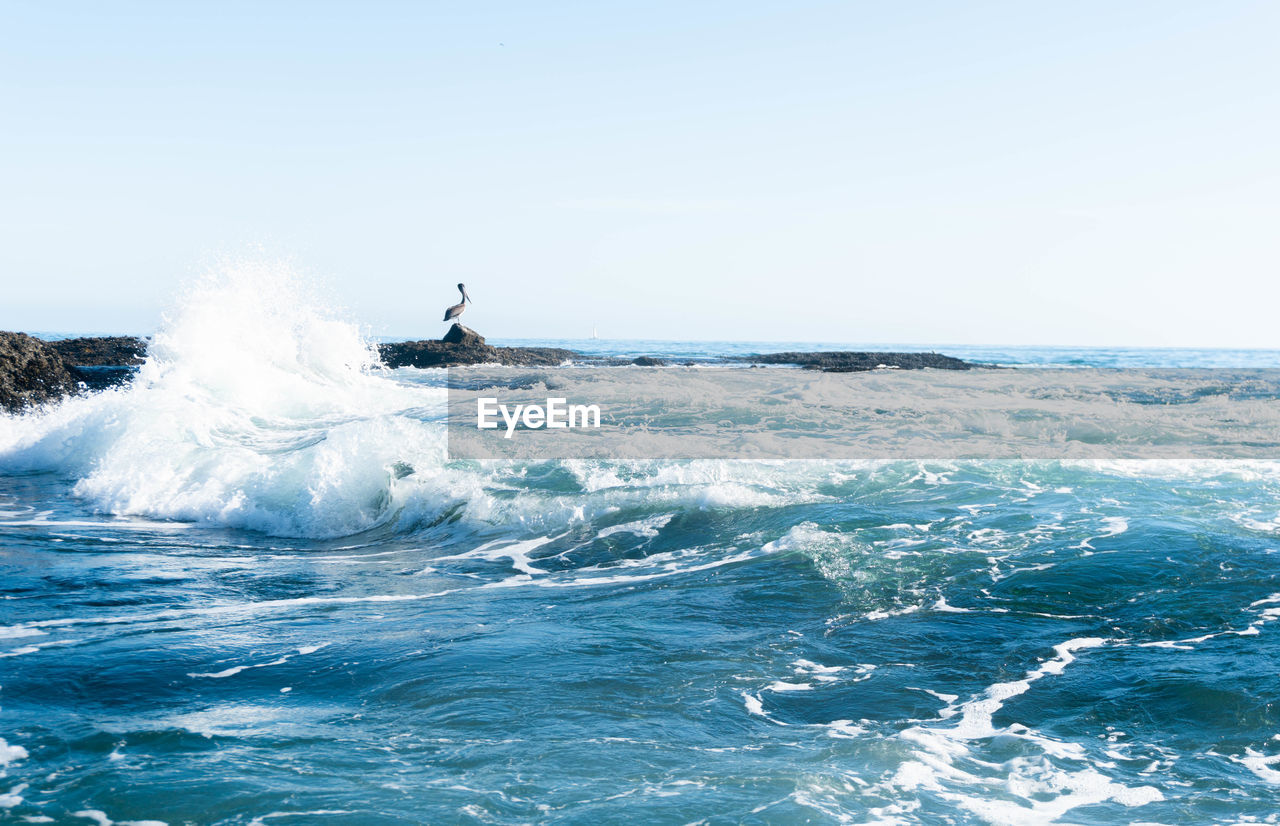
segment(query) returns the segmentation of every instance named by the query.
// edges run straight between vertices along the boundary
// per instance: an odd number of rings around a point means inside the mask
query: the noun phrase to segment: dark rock
[[[380,356],[387,367],[442,367],[484,364],[495,364],[515,366],[555,366],[567,361],[593,366],[665,366],[668,360],[651,356],[640,356],[629,360],[618,357],[593,357],[560,348],[491,347],[477,332],[455,323],[443,339],[404,342],[379,345]],[[936,353],[835,352],[788,352],[724,358],[723,361],[746,362],[755,365],[789,364],[831,372],[861,372],[881,368],[966,370],[981,366]]]
[[[138,368],[133,366],[95,365],[86,365],[71,367],[72,372],[83,384],[85,389],[95,391],[127,384],[132,381],[137,374]]]
[[[485,339],[474,331],[458,323],[454,323],[446,334],[442,337],[441,341],[445,343],[468,346],[485,346]]]
[[[460,366],[480,364],[496,364],[516,366],[555,366],[581,357],[573,351],[557,348],[525,348],[497,347],[486,344],[484,338],[474,331],[455,323],[442,340],[421,340],[378,345],[380,356],[385,366],[394,368],[408,366],[422,368]]]
[[[107,336],[103,337],[83,337],[47,342],[49,346],[59,353],[71,371],[88,390],[94,391],[127,384],[135,377],[138,367],[145,361],[148,345],[147,339],[130,336]]]
[[[519,366],[556,366],[568,361],[579,359],[580,355],[574,351],[561,348],[519,348],[497,347],[496,351],[501,364]]]
[[[51,347],[59,353],[67,364],[79,367],[87,366],[98,367],[121,367],[141,365],[145,359],[148,344],[145,339],[129,336],[110,336],[108,337],[83,337],[47,342]]]
[[[978,366],[960,359],[935,353],[908,353],[835,351],[831,352],[787,352],[735,357],[734,360],[760,364],[794,364],[810,369],[819,369],[825,372],[863,372],[881,368],[967,370]]]
[[[79,379],[57,352],[45,342],[23,333],[0,332],[0,407],[10,412],[56,400],[79,390]]]

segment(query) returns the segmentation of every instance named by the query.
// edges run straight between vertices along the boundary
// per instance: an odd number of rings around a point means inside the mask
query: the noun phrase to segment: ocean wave
[[[215,524],[276,534],[315,537],[349,535],[380,525],[395,516],[404,467],[441,467],[444,453],[443,432],[429,420],[443,404],[443,389],[397,383],[379,374],[375,351],[354,324],[335,318],[288,269],[249,263],[221,271],[192,286],[166,318],[135,381],[126,387],[72,399],[40,413],[0,419],[0,466],[7,471],[52,471],[79,478],[74,491],[105,512]]]
[[[336,538],[380,530],[406,534],[453,520],[475,529],[496,523],[540,536],[626,510],[648,520],[651,510],[775,508],[878,496],[885,490],[950,486],[975,463],[699,460],[671,461],[564,460],[539,466],[448,462],[444,421],[446,393],[442,371],[406,371],[402,376],[378,367],[375,349],[356,324],[335,314],[313,288],[285,267],[250,263],[225,267],[191,285],[165,317],[136,380],[128,386],[73,399],[34,413],[0,417],[0,471],[50,472],[75,479],[74,493],[100,511],[116,515],[251,530],[278,536]],[[1280,464],[1264,462],[1081,462],[983,464],[985,479],[1022,486],[1023,497],[1051,496],[1080,474],[1193,476],[1218,475],[1271,482],[1280,478]],[[853,581],[851,561],[866,554],[902,560],[928,545],[928,535],[898,536],[896,546],[844,547],[848,537],[807,536],[815,564],[844,584]],[[970,536],[969,549],[999,549],[1013,540],[998,530]],[[1084,544],[1120,530],[1124,521],[1115,517]],[[1255,520],[1261,530],[1274,523]]]

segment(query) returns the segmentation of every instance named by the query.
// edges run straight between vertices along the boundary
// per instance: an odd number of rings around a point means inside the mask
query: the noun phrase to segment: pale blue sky
[[[439,315],[465,280],[476,302],[464,318],[488,337],[584,337],[595,323],[604,337],[770,339],[904,342],[1280,346],[1277,221],[1280,190],[1280,2],[541,3],[0,2],[0,329],[151,331],[175,286],[223,255],[282,258],[329,284],[351,315],[379,335],[440,335]]]

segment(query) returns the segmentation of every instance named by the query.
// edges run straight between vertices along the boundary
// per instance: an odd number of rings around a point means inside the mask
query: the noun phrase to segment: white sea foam
[[[1232,757],[1231,759],[1243,765],[1265,782],[1276,785],[1280,785],[1280,770],[1271,767],[1280,764],[1280,754],[1266,755],[1251,748],[1246,748],[1246,754],[1241,757]]]
[[[624,563],[607,566],[588,566],[576,569],[573,573],[565,576],[536,576],[531,573],[522,573],[500,581],[491,582],[479,587],[486,589],[519,587],[568,588],[595,587],[603,585],[633,584],[700,572],[732,565],[758,558],[762,552],[750,551],[733,552],[729,554],[684,564],[675,562],[657,566],[657,570],[631,574],[616,574],[611,571],[642,565],[652,569],[653,558],[628,564]]]
[[[1104,517],[1102,521],[1106,527],[1106,532],[1100,536],[1105,537],[1115,536],[1129,531],[1129,523],[1125,518],[1119,517]]]
[[[877,609],[866,613],[863,617],[870,621],[875,621],[914,613],[922,609],[920,605],[909,605],[898,609],[888,610]]]
[[[473,559],[491,561],[508,560],[519,573],[479,585],[419,593],[312,596],[228,603],[196,607],[146,611],[136,614],[117,614],[88,617],[33,620],[23,625],[27,628],[39,629],[160,622],[166,622],[200,616],[247,615],[341,605],[405,603],[429,600],[465,591],[529,587],[552,588],[579,588],[645,582],[721,568],[753,560],[769,553],[768,548],[740,550],[732,547],[713,554],[703,554],[690,550],[658,554],[642,559],[579,567],[568,572],[553,574],[535,566],[531,552],[558,537],[546,537],[522,542],[498,542],[486,544],[469,552],[435,558],[435,563]],[[192,677],[221,678],[233,676],[248,668],[280,664],[272,661],[267,663],[233,666],[218,672],[192,673]],[[432,567],[421,573],[434,573],[437,569]]]
[[[44,635],[46,632],[23,625],[16,625],[14,626],[0,626],[0,639],[13,639]]]
[[[1162,800],[1164,796],[1152,786],[1128,787],[1113,781],[1091,767],[1077,772],[1058,772],[1044,779],[1012,781],[1008,784],[1009,790],[1030,801],[1028,806],[1013,801],[961,796],[952,798],[962,807],[975,813],[990,823],[1020,826],[1024,824],[1053,823],[1074,808],[1110,801],[1129,807],[1135,807]],[[1051,795],[1048,800],[1032,799],[1032,795]]]
[[[29,756],[27,750],[21,746],[11,745],[4,739],[0,737],[0,773],[6,770],[12,764],[18,761],[26,759]]]
[[[827,725],[828,735],[835,738],[856,739],[864,735],[867,731],[864,727],[857,725],[851,720],[846,720],[842,719],[833,721]]]
[[[788,726],[786,722],[779,720],[768,713],[764,708],[762,699],[758,694],[754,694],[744,691],[740,693],[743,699],[744,705],[750,714],[763,718],[776,725],[783,726]]]
[[[796,673],[810,677],[819,682],[835,682],[839,680],[841,674],[848,669],[842,666],[827,666],[805,659],[797,659],[793,664],[793,668]],[[874,665],[859,666],[859,674],[866,674],[875,669]]]
[[[167,717],[158,722],[159,726],[183,729],[208,738],[241,736],[279,721],[283,714],[280,709],[269,706],[259,706],[247,703],[227,703],[203,710]]]
[[[0,809],[10,809],[15,807],[22,803],[24,799],[20,794],[30,785],[23,783],[14,786],[6,793],[0,793]]]
[[[991,685],[979,695],[954,707],[955,696],[931,692],[948,703],[939,716],[939,722],[960,714],[956,722],[920,724],[904,730],[896,738],[911,744],[911,756],[900,764],[885,784],[886,791],[927,791],[989,822],[1014,825],[1054,822],[1074,808],[1111,800],[1131,808],[1164,799],[1162,793],[1153,786],[1127,786],[1102,775],[1099,763],[1091,764],[1083,745],[1060,741],[1018,724],[996,728],[992,717],[1008,700],[1028,691],[1035,681],[1062,673],[1076,658],[1076,652],[1106,645],[1111,641],[1100,638],[1076,638],[1055,646],[1055,655],[1029,671],[1020,679]],[[991,777],[982,770],[988,765],[971,750],[971,741],[1001,736],[1015,738],[1035,745],[1045,755],[1041,758],[1016,757],[1003,764],[1003,777]],[[1078,769],[1061,768],[1048,759],[1081,765]],[[1003,794],[991,794],[998,787]]]
[[[1242,628],[1214,631],[1192,637],[1173,640],[1162,640],[1134,643],[1137,647],[1159,648],[1182,651],[1192,650],[1197,645],[1206,641],[1226,636],[1255,636],[1261,634],[1261,628],[1280,618],[1280,606],[1273,603],[1280,603],[1280,594],[1274,594],[1255,601],[1245,609],[1258,617]]]
[[[655,515],[645,519],[612,526],[603,529],[597,533],[597,538],[603,538],[620,533],[630,533],[643,538],[649,538],[656,537],[661,529],[667,525],[675,515],[673,513]]]
[[[438,557],[433,560],[434,565],[443,562],[469,559],[496,560],[509,559],[513,568],[528,577],[545,574],[545,570],[535,567],[530,554],[537,549],[550,543],[559,537],[541,537],[530,540],[515,542],[494,541],[483,545],[465,553]]]
[[[168,826],[167,822],[156,820],[134,820],[118,821],[112,820],[104,811],[93,809],[75,811],[72,816],[92,820],[98,826]]]
[[[76,528],[103,528],[113,530],[134,530],[150,532],[159,531],[180,531],[189,528],[188,524],[150,520],[126,519],[96,520],[57,520],[44,517],[43,518],[0,521],[0,525],[7,527]]]
[[[106,813],[101,810],[91,809],[85,809],[74,812],[72,816],[91,820],[98,826],[168,826],[166,822],[157,820],[137,820],[115,821],[108,817]]]
[[[955,730],[955,736],[964,739],[995,736],[996,731],[992,724],[992,715],[1003,706],[1005,701],[1030,689],[1031,683],[1049,675],[1061,674],[1065,667],[1076,659],[1074,652],[1079,650],[1098,647],[1106,644],[1107,640],[1100,638],[1077,638],[1057,645],[1054,649],[1057,656],[1045,662],[1038,668],[1028,672],[1021,680],[994,684],[987,689],[983,696],[960,705],[961,719]]]
[[[248,826],[263,826],[266,820],[300,818],[305,819],[326,816],[350,814],[354,814],[353,810],[329,809],[317,809],[301,811],[276,811],[255,817],[249,822]]]

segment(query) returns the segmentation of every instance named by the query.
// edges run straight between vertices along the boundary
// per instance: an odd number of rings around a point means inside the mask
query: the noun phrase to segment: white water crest
[[[852,485],[861,495],[923,478],[884,472],[884,461],[618,460],[564,459],[556,463],[572,484],[556,490],[527,484],[528,468],[510,464],[449,464],[446,454],[444,370],[384,370],[370,341],[286,266],[250,262],[225,266],[191,284],[165,316],[137,378],[126,387],[70,399],[21,416],[0,415],[0,472],[53,472],[76,480],[73,492],[104,513],[254,530],[275,535],[318,538],[347,536],[382,527],[403,531],[448,516],[473,524],[502,524],[541,536],[621,510],[778,506],[831,500],[831,484]],[[1275,463],[1201,463],[1206,474],[1254,472],[1271,479],[1278,473]],[[1113,473],[1157,474],[1161,468],[1145,462],[1104,467],[1092,465]],[[1167,469],[1180,479],[1192,470],[1187,462],[1170,462]],[[947,482],[919,465],[927,484]],[[903,375],[869,379],[901,382]]]
[[[79,477],[74,491],[104,511],[224,525],[286,535],[321,536],[346,535],[375,526],[395,514],[396,480],[408,467],[441,465],[443,453],[441,430],[423,421],[444,393],[436,388],[403,385],[378,374],[376,352],[354,324],[337,317],[312,296],[304,283],[284,266],[250,263],[227,267],[193,283],[165,318],[136,380],[127,387],[69,400],[40,412],[0,418],[0,466],[7,470],[53,470]]]
[[[381,527],[404,531],[449,514],[468,523],[514,525],[536,533],[548,533],[625,508],[665,502],[674,507],[746,506],[823,499],[815,490],[830,474],[802,463],[787,470],[777,465],[723,461],[607,463],[566,461],[560,465],[575,481],[575,491],[525,490],[520,468],[447,464],[444,370],[386,370],[379,365],[376,351],[354,323],[335,314],[310,285],[285,266],[249,262],[223,267],[190,285],[163,320],[136,379],[128,386],[74,398],[19,416],[0,415],[0,471],[53,472],[76,479],[74,493],[105,513],[260,531],[272,535],[317,538],[348,536]]]

